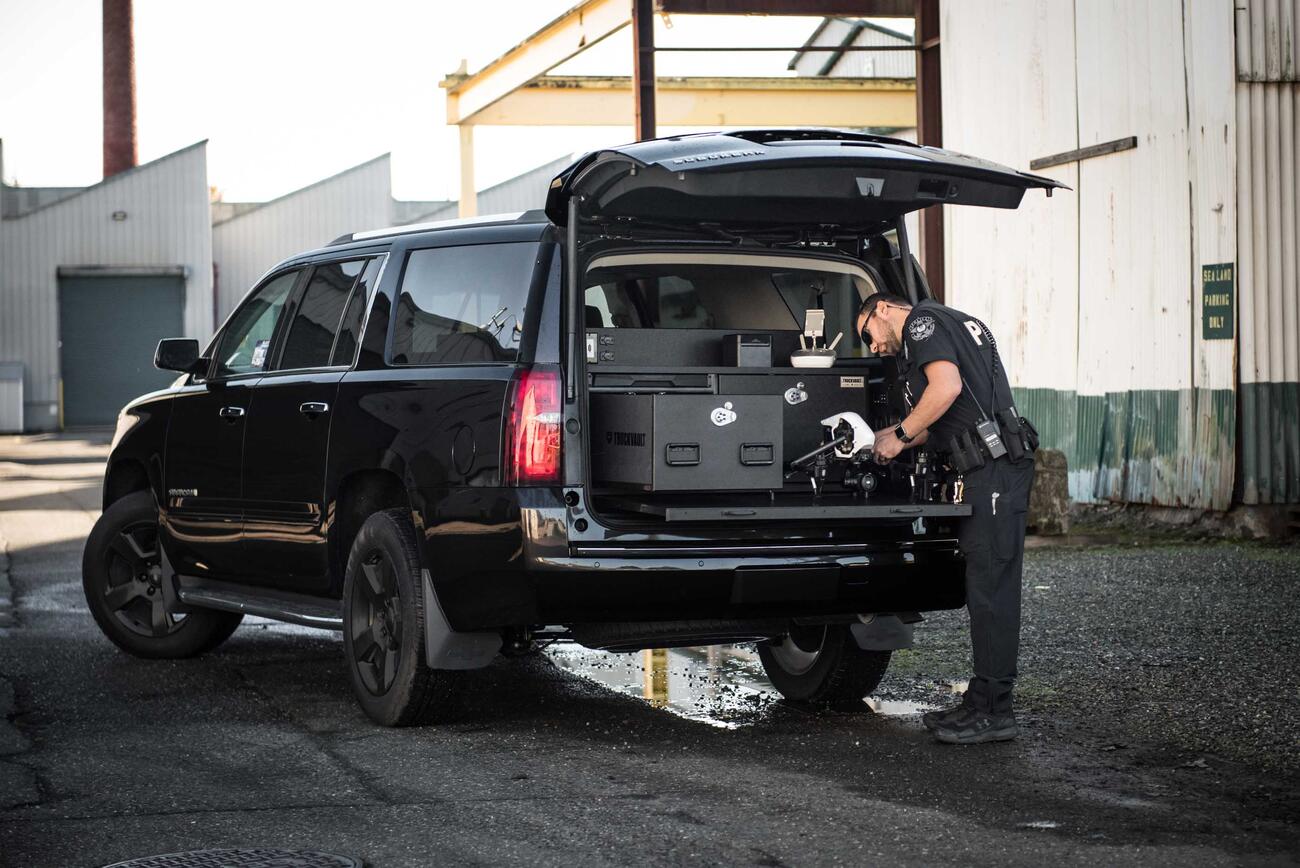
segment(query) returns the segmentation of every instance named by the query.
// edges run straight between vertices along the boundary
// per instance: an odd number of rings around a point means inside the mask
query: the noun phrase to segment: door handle
[[[329,412],[329,405],[324,402],[305,402],[298,407],[300,412],[309,416],[315,416]]]
[[[245,415],[245,408],[237,406],[228,406],[219,409],[219,417],[230,419],[239,418]]]

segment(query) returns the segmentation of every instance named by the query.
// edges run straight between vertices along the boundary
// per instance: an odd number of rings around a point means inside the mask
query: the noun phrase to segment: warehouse
[[[139,393],[166,385],[173,377],[152,368],[153,348],[159,338],[180,334],[211,335],[212,238],[208,206],[206,143],[201,142],[157,160],[121,172],[85,189],[53,188],[42,191],[4,190],[5,211],[0,231],[0,366],[16,375],[1,392],[0,429],[38,431],[74,426],[112,424],[122,404]]]
[[[1071,497],[1082,502],[1124,502],[1225,509],[1232,503],[1261,504],[1300,502],[1300,441],[1296,221],[1300,102],[1295,18],[1288,3],[1194,3],[1048,5],[1016,0],[999,4],[995,16],[987,2],[942,4],[942,90],[944,145],[1059,179],[1075,191],[1049,199],[1030,196],[1016,213],[945,209],[948,302],[989,317],[1024,410],[1068,457]],[[987,52],[996,37],[1003,50]]]

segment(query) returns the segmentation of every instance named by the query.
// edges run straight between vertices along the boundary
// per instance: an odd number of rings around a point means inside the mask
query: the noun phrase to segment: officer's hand
[[[903,450],[904,445],[895,433],[891,426],[875,433],[874,457],[877,462],[883,464],[896,457]]]

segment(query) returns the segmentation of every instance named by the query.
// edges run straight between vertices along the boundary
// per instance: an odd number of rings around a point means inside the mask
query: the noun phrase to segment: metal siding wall
[[[520,175],[482,191],[478,198],[480,213],[486,214],[524,211],[544,208],[550,182],[574,161],[574,155],[565,155]]]
[[[943,5],[945,144],[1027,170],[1032,158],[1136,134],[1139,148],[1044,170],[1075,189],[1048,200],[1030,192],[1017,213],[948,208],[946,241],[953,305],[987,318],[999,337],[1021,410],[1037,424],[1046,443],[1067,452],[1072,496],[1080,501],[1112,500],[1225,508],[1231,497],[1234,439],[1232,342],[1200,340],[1200,264],[1234,261],[1232,185],[1235,156],[1229,33],[1231,5],[1190,3],[1185,22],[1182,1],[1043,4],[1022,0],[962,1]]]
[[[1022,412],[1037,424],[1045,442],[1075,456],[1076,419],[1078,271],[1078,193],[1062,190],[1049,199],[1040,191],[1031,191],[1017,211],[948,207],[945,212],[949,303],[986,321],[995,334]],[[941,26],[945,146],[1023,168],[1035,157],[1077,148],[1073,23],[1068,8],[1022,0],[943,4]],[[1078,190],[1077,165],[1068,163],[1042,172]]]
[[[205,144],[201,143],[109,179],[78,194],[16,219],[5,222],[0,242],[0,360],[26,362],[26,426],[31,430],[49,430],[57,426],[58,378],[57,268],[62,265],[137,266],[187,266],[185,321],[186,333],[204,340],[210,333],[212,238],[210,227]],[[115,211],[125,211],[128,219],[118,222],[110,218]]]
[[[1231,3],[1206,4],[1197,0],[1183,0],[1184,54],[1187,70],[1192,217],[1192,390],[1193,406],[1179,418],[1185,430],[1180,434],[1180,475],[1184,478],[1189,501],[1224,508],[1229,505],[1236,471],[1236,339],[1202,339],[1202,296],[1199,273],[1203,266],[1238,261],[1236,186],[1237,155],[1235,89],[1231,74],[1234,48],[1230,37],[1233,14]]]
[[[1236,105],[1239,164],[1237,198],[1239,247],[1238,296],[1241,396],[1241,494],[1245,504],[1300,503],[1300,251],[1298,247],[1300,188],[1300,0],[1242,0],[1236,11]]]
[[[915,54],[910,52],[846,52],[839,59],[828,75],[835,77],[891,78],[915,79]],[[839,46],[848,35],[853,26],[852,21],[832,18],[822,30],[814,44],[818,46]],[[867,26],[853,39],[852,46],[891,46],[911,43],[909,39],[885,34]],[[816,76],[833,54],[823,51],[805,53],[792,67],[798,76]]]
[[[575,160],[575,155],[566,155],[506,181],[478,192],[478,208],[480,215],[519,212],[544,208],[550,181]],[[458,201],[450,201],[436,209],[404,222],[419,223],[458,218]]]
[[[218,272],[219,316],[222,322],[264,273],[283,259],[324,245],[346,233],[386,227],[392,223],[390,158],[385,155],[211,227],[213,250]],[[209,326],[213,316],[209,307]]]

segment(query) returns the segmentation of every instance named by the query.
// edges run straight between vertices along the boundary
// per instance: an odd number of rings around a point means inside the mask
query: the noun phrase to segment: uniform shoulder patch
[[[913,341],[919,342],[928,339],[934,332],[936,324],[934,318],[928,315],[917,316],[907,327],[908,335]]]

